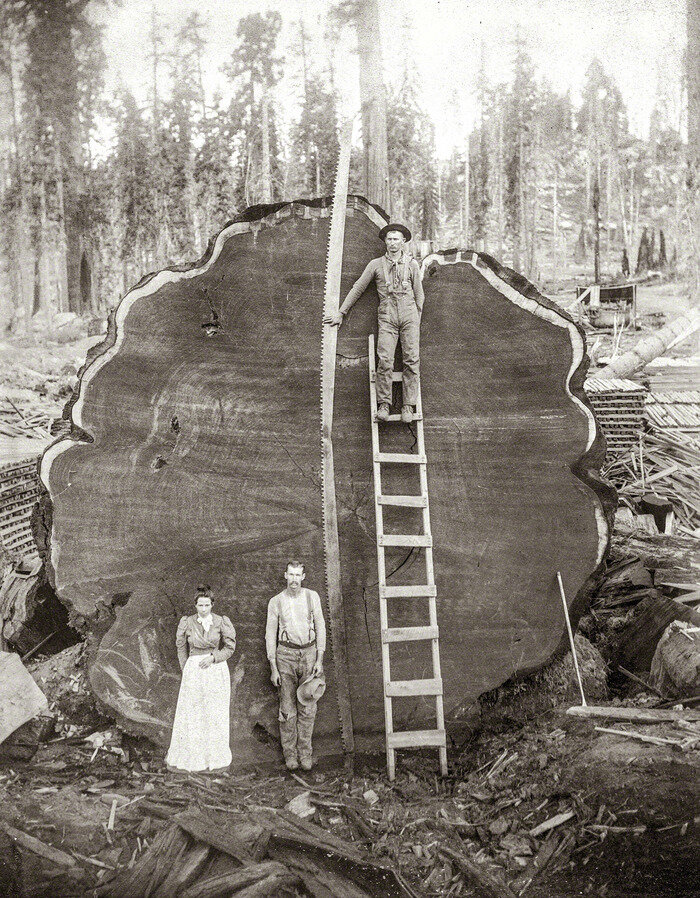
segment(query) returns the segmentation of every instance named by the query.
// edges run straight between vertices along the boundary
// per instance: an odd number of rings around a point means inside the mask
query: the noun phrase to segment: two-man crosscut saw
[[[323,325],[321,369],[321,420],[322,488],[326,589],[338,706],[343,747],[346,753],[354,753],[354,739],[348,675],[345,626],[341,586],[340,560],[332,435],[336,357],[338,330],[337,326]],[[342,129],[331,219],[326,269],[323,316],[336,313],[339,307],[352,130],[352,122],[347,122]]]

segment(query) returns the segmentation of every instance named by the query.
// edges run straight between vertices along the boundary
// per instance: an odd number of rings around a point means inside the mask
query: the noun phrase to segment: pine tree
[[[339,152],[336,100],[335,94],[327,89],[325,80],[319,75],[306,73],[303,102],[299,121],[292,128],[292,149],[301,169],[298,182],[304,196],[318,196],[332,194],[336,163]]]
[[[593,211],[595,281],[600,281],[600,198],[605,187],[605,220],[610,221],[613,191],[612,176],[617,169],[621,143],[628,130],[626,110],[619,90],[613,79],[606,72],[599,60],[594,57],[587,70],[582,96],[582,103],[578,113],[578,128],[585,141],[587,156],[587,188],[588,205]],[[594,198],[598,206],[593,209]]]
[[[35,209],[33,235],[39,275],[33,310],[52,303],[75,312],[83,311],[91,306],[92,297],[89,287],[88,231],[86,176],[86,153],[87,135],[91,122],[90,104],[96,93],[97,76],[102,62],[99,49],[100,32],[91,25],[84,14],[89,0],[7,0],[5,8],[9,19],[18,27],[26,60],[23,73],[23,125],[30,148],[32,190]],[[54,303],[51,269],[58,262],[58,295]]]
[[[388,157],[391,176],[391,206],[394,217],[413,223],[415,234],[425,240],[434,240],[437,222],[437,180],[434,125],[424,110],[419,95],[419,77],[415,65],[409,61],[405,65],[398,88],[390,93],[387,106]]]
[[[257,13],[246,16],[240,20],[237,28],[238,46],[233,52],[230,63],[226,68],[226,73],[235,86],[235,93],[229,108],[230,134],[235,142],[239,165],[243,173],[239,194],[245,205],[271,201],[279,196],[282,180],[278,149],[277,131],[272,94],[281,74],[282,57],[277,56],[277,43],[281,26],[281,15],[275,11],[263,15]]]
[[[534,73],[534,66],[523,39],[519,35],[514,42],[514,78],[508,99],[505,128],[505,166],[506,182],[505,199],[506,221],[511,234],[513,267],[519,270],[521,263],[521,252],[525,247],[529,182],[533,166],[534,124],[537,95],[537,86]]]

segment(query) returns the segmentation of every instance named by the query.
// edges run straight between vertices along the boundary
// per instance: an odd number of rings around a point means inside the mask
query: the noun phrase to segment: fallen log
[[[691,625],[683,621],[674,620],[668,626],[659,640],[651,665],[650,676],[651,682],[656,689],[661,690],[668,696],[680,699],[696,695],[700,689],[700,627]]]
[[[614,663],[636,673],[649,671],[660,639],[669,624],[675,620],[685,621],[694,625],[700,624],[700,613],[675,601],[658,594],[646,596],[635,608],[630,619],[616,636],[617,645],[613,655]]]
[[[463,853],[455,851],[447,846],[440,845],[437,851],[455,862],[465,875],[471,884],[475,887],[480,898],[515,898],[515,894],[508,885],[502,883],[491,873],[485,868],[474,862]]]
[[[567,709],[567,715],[585,718],[600,719],[608,719],[651,724],[680,721],[695,721],[700,720],[700,712],[692,710],[683,710],[596,706],[588,705],[586,706],[573,706]]]
[[[700,327],[700,311],[697,307],[693,307],[653,334],[641,340],[630,350],[622,354],[596,373],[596,377],[614,377],[625,378],[643,368],[651,361],[664,353],[667,349],[694,334]]]
[[[40,470],[48,495],[42,511],[47,540],[43,550],[56,592],[89,634],[89,681],[98,700],[127,729],[167,743],[179,684],[174,637],[179,616],[190,612],[197,582],[212,584],[218,612],[229,614],[238,631],[238,649],[232,660],[231,732],[235,760],[252,761],[273,753],[255,734],[277,732],[276,696],[270,686],[263,639],[267,599],[283,586],[281,574],[290,556],[306,560],[308,585],[323,591],[319,431],[320,326],[329,211],[327,199],[250,209],[221,232],[206,259],[188,271],[164,271],[145,280],[122,300],[104,343],[91,354],[71,407],[72,431],[45,452]],[[602,439],[581,386],[587,365],[583,333],[569,317],[521,277],[481,253],[432,255],[424,264],[425,308],[422,325],[422,383],[446,711],[457,708],[517,673],[538,669],[564,647],[566,638],[555,572],[561,569],[574,623],[585,608],[590,587],[607,549],[613,494],[596,475],[603,457]],[[376,325],[376,294],[372,288],[357,304],[338,335],[334,428],[336,488],[350,693],[359,747],[378,747],[384,729],[367,367],[367,336]],[[349,198],[342,274],[343,294],[383,247],[377,236],[384,218],[362,199]],[[321,752],[339,750],[332,647],[328,654],[328,694],[319,707],[316,744]],[[425,583],[417,551],[390,550],[390,584]],[[396,679],[414,678],[424,645],[398,649],[391,666]],[[419,698],[397,703],[397,720],[419,725],[430,704]],[[414,440],[409,428],[394,428],[387,451],[406,451]],[[408,493],[409,475],[397,464],[386,484],[387,492]],[[395,626],[420,624],[418,604],[408,601],[398,614]],[[391,509],[393,526],[417,530],[412,508]]]
[[[239,893],[242,889],[255,883],[263,882],[273,875],[282,878],[290,878],[289,871],[281,864],[274,861],[264,861],[257,864],[251,864],[241,869],[215,875],[201,880],[184,891],[182,898],[223,898],[234,893]]]

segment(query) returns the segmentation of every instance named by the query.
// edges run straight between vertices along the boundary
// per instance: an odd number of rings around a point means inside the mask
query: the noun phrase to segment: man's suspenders
[[[315,626],[313,616],[313,607],[310,592],[306,587],[304,589],[307,605],[307,613],[308,633],[310,640],[307,644],[301,645],[297,645],[284,640],[279,640],[279,628],[278,631],[278,645],[280,645],[291,648],[306,648],[310,647],[316,643],[316,639]],[[313,637],[311,640],[312,632],[313,630]]]

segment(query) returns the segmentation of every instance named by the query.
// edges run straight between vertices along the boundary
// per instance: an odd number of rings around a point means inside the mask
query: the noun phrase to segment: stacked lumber
[[[691,439],[688,435],[669,429],[659,429],[646,434],[635,450],[612,459],[603,469],[603,474],[616,486],[621,501],[632,509],[645,494],[652,492],[665,498],[671,503],[677,520],[676,527],[680,532],[693,536],[700,525],[700,498],[697,487],[700,470],[700,443]]]
[[[19,404],[6,396],[0,399],[0,434],[10,437],[25,437],[46,439],[50,434],[51,422],[55,416],[45,403],[31,400]]]
[[[38,553],[30,524],[32,510],[38,499],[39,493],[39,480],[37,470],[37,457],[8,463],[0,467],[0,544],[10,559],[16,561],[24,557],[32,560],[38,558]]]
[[[671,429],[700,437],[700,390],[674,390],[665,392],[649,392],[646,401],[646,417],[655,428]]]
[[[620,378],[589,377],[585,383],[585,390],[606,438],[607,452],[608,459],[627,452],[633,447],[637,446],[643,429],[645,405],[645,390],[643,386],[633,381]]]

